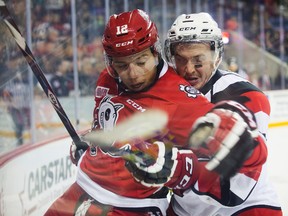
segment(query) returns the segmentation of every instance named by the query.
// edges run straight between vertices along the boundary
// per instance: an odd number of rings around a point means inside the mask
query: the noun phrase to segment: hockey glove
[[[166,186],[172,188],[185,189],[191,186],[195,182],[198,177],[199,173],[195,167],[194,160],[197,164],[197,159],[191,150],[179,150],[170,144],[165,144],[159,141],[157,141],[152,144],[148,143],[142,143],[139,153],[136,157],[141,157],[141,152],[152,155],[155,160],[148,160],[144,163],[134,162],[128,159],[125,165],[136,180],[142,184],[148,187],[159,187]]]
[[[86,142],[82,141],[78,143],[77,142],[77,146],[73,141],[70,147],[70,158],[73,164],[77,165],[80,158],[83,154],[88,148],[89,146]]]
[[[189,140],[189,144],[194,152],[196,153],[199,158],[204,157],[208,158],[209,162],[205,166],[207,170],[217,172],[222,178],[227,179],[233,176],[240,169],[247,158],[252,154],[253,150],[258,144],[257,138],[258,134],[253,114],[243,106],[233,101],[218,103],[209,113],[198,119],[193,126]]]

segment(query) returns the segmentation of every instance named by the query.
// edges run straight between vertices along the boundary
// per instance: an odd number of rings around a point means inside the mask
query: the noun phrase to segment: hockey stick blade
[[[150,109],[142,113],[138,113],[131,116],[131,117],[115,126],[112,131],[99,130],[97,131],[92,131],[84,136],[83,139],[84,141],[88,141],[92,143],[91,145],[94,146],[96,145],[101,147],[110,147],[115,141],[123,143],[131,141],[140,138],[144,140],[145,139],[151,138],[156,135],[156,133],[161,131],[166,125],[168,121],[168,116],[166,112],[159,110],[154,109]]]

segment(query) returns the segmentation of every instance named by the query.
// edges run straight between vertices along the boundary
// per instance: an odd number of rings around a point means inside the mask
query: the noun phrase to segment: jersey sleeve
[[[263,92],[257,91],[248,91],[250,92],[243,93],[242,96],[248,98],[247,102],[243,104],[248,108],[254,113],[256,120],[258,129],[261,134],[266,138],[267,130],[268,132],[268,127],[270,116],[270,112],[271,110],[269,101],[267,97]]]
[[[201,196],[209,197],[209,199],[203,199],[203,201],[220,207],[226,206],[231,207],[241,205],[249,197],[259,180],[263,166],[265,163],[268,155],[265,136],[267,132],[270,112],[270,104],[264,93],[254,88],[249,88],[249,83],[245,83],[245,88],[240,86],[238,89],[242,93],[232,94],[229,95],[229,99],[240,103],[247,107],[255,116],[259,133],[258,139],[259,145],[254,150],[250,157],[246,160],[241,169],[237,173],[237,174],[228,180],[223,180],[215,173],[209,172],[208,170],[202,169],[198,182],[194,185],[192,190],[197,194]],[[200,166],[205,166],[207,162],[200,160]],[[223,91],[221,96],[223,96]]]
[[[249,82],[242,79],[232,74],[228,74],[230,75],[222,76],[213,86],[213,94],[211,100],[214,103],[224,100],[232,100],[237,102],[245,106],[254,113],[256,119],[257,125],[259,132],[266,136],[268,128],[269,119],[270,113],[270,104],[268,99],[266,95],[259,89],[255,86]]]

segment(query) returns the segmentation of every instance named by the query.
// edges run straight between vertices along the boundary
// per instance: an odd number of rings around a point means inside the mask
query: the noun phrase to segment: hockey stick
[[[121,150],[111,147],[112,141],[118,140],[122,141],[126,140],[127,141],[136,138],[147,138],[153,136],[157,130],[161,130],[167,122],[167,115],[162,113],[161,115],[159,111],[146,111],[146,114],[142,115],[138,115],[132,118],[126,122],[118,126],[111,132],[93,132],[85,137],[86,141],[98,142],[100,146],[104,146],[109,147],[115,151],[119,151],[119,154],[122,154],[126,158],[135,158],[134,153]],[[5,22],[14,39],[41,86],[58,115],[70,136],[77,147],[83,146],[83,143],[78,135],[75,130],[58,99],[40,67],[22,35],[6,6],[4,1],[0,0],[0,15],[1,19]],[[137,161],[142,159],[139,158]]]
[[[81,140],[75,130],[54,92],[46,78],[42,70],[36,61],[36,60],[22,35],[6,6],[4,1],[0,0],[0,14],[1,18],[4,22],[8,28],[26,60],[40,84],[41,86],[58,115],[73,141],[76,145],[80,145]]]

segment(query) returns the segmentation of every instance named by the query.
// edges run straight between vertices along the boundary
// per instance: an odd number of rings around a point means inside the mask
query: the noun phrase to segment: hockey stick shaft
[[[73,141],[76,145],[81,142],[80,138],[76,132],[58,99],[40,67],[22,35],[6,6],[4,1],[0,0],[0,14],[1,18],[4,22],[8,28],[16,42],[26,60],[40,84],[41,86],[58,115],[66,129]]]

